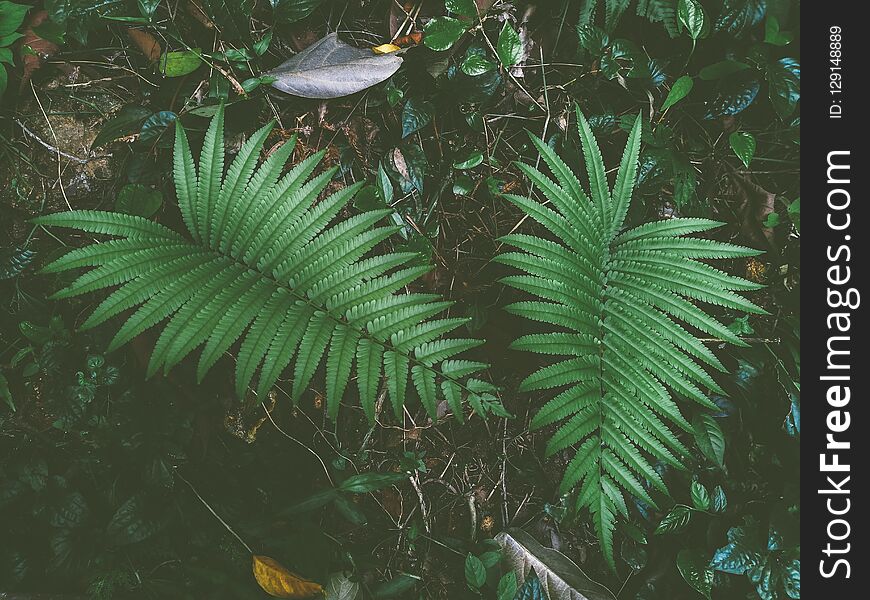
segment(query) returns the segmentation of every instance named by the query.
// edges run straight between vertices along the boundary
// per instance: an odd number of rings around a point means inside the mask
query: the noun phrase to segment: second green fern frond
[[[713,268],[701,260],[755,256],[760,252],[741,246],[685,236],[720,226],[714,220],[682,218],[650,223],[622,232],[636,178],[641,134],[641,117],[636,118],[612,189],[608,184],[602,157],[588,123],[578,109],[579,130],[589,185],[588,196],[573,173],[543,140],[531,137],[554,180],[525,163],[518,165],[547,200],[546,204],[508,193],[504,197],[553,234],[550,239],[515,233],[501,239],[518,250],[502,254],[496,260],[526,272],[503,279],[507,284],[538,298],[509,305],[507,311],[558,328],[551,333],[526,335],[513,342],[516,349],[557,357],[556,361],[525,378],[520,391],[558,389],[558,393],[542,407],[532,421],[533,429],[560,423],[547,446],[547,456],[574,449],[560,488],[564,494],[579,486],[576,506],[590,510],[606,560],[613,567],[613,532],[618,515],[628,516],[625,493],[655,507],[651,491],[668,492],[654,464],[660,462],[680,469],[688,450],[671,427],[693,430],[673,398],[688,398],[703,409],[716,410],[706,391],[724,392],[703,366],[725,371],[721,362],[692,331],[698,331],[734,344],[745,345],[735,334],[696,305],[696,301],[751,313],[765,312],[737,293],[762,286]]]

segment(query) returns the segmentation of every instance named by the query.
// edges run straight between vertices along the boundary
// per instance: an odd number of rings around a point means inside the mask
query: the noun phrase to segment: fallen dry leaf
[[[419,45],[422,41],[423,34],[422,31],[414,31],[407,35],[400,36],[391,42],[400,47],[412,46]]]
[[[32,30],[47,20],[48,16],[46,10],[30,11],[26,20],[23,35],[18,42],[18,46],[22,63],[22,73],[20,85],[22,91],[30,80],[33,73],[41,66],[43,61],[55,53],[59,49],[56,44],[40,37]],[[24,47],[29,47],[34,52],[23,52]]]
[[[162,47],[155,37],[148,32],[137,29],[129,28],[127,31],[129,37],[134,44],[143,54],[149,62],[156,62],[160,57],[162,53]]]
[[[323,588],[315,582],[308,581],[289,571],[272,558],[260,555],[253,555],[253,570],[254,576],[261,588],[269,594],[275,597],[301,600],[319,598],[323,596]]]

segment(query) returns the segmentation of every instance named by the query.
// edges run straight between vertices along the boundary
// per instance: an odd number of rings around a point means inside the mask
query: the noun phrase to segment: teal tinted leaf
[[[467,584],[473,589],[480,589],[486,583],[486,570],[481,560],[473,554],[469,553],[466,557],[464,571]]]
[[[667,110],[688,95],[693,88],[694,82],[690,76],[684,75],[677,79],[674,83],[661,108],[662,113]]]
[[[729,137],[729,143],[731,148],[735,154],[748,169],[756,151],[756,141],[753,135],[747,132],[739,131],[732,133]]]
[[[767,65],[767,79],[769,87],[769,99],[780,118],[785,118],[793,113],[800,98],[800,64],[792,58],[783,58]]]
[[[13,246],[0,251],[0,280],[7,280],[16,277],[22,273],[32,261],[36,254],[36,252],[30,249]]]
[[[178,117],[174,112],[168,111],[160,111],[153,114],[145,120],[142,124],[139,135],[138,142],[145,144],[158,140],[175,121]]]
[[[733,574],[741,575],[753,569],[761,563],[761,558],[747,532],[743,527],[734,527],[729,530],[727,535],[729,544],[716,550],[710,563],[715,570]]]
[[[145,119],[152,115],[155,111],[138,105],[126,105],[114,116],[104,122],[102,127],[92,143],[91,147],[96,148],[118,139],[135,133],[139,131]]]
[[[465,170],[472,169],[483,163],[483,153],[476,151],[470,154],[465,158],[453,163],[453,168],[460,170]]]
[[[760,89],[760,83],[755,79],[744,82],[734,82],[725,84],[716,97],[709,104],[704,119],[713,119],[722,116],[728,116],[738,114],[750,106],[755,99]]]
[[[445,8],[450,12],[465,17],[473,17],[477,16],[477,8],[475,0],[445,0]]]
[[[711,599],[714,572],[705,558],[700,552],[687,549],[683,549],[678,553],[676,561],[679,570],[684,580],[696,591],[709,600]]]
[[[519,63],[523,57],[523,46],[519,35],[506,20],[498,37],[497,48],[498,56],[502,64],[506,67],[510,67]]]
[[[692,424],[694,429],[696,442],[699,448],[706,458],[720,467],[724,468],[725,442],[725,437],[717,421],[713,416],[704,413],[700,413],[695,416]]]
[[[547,597],[539,579],[533,572],[530,577],[524,582],[522,586],[516,594],[514,600],[547,600]]]
[[[420,130],[430,123],[433,117],[434,107],[432,103],[426,100],[419,98],[409,98],[403,107],[402,116],[402,137],[404,138]]]
[[[136,215],[148,218],[154,215],[159,209],[163,202],[163,196],[160,190],[151,187],[143,184],[126,184],[120,191],[116,200],[115,207],[116,210],[127,214]]]
[[[452,17],[436,17],[427,23],[424,29],[424,33],[423,42],[426,47],[436,51],[442,51],[447,50],[453,46],[466,31],[468,24]]]
[[[765,16],[767,0],[726,0],[714,25],[714,30],[718,32],[726,32],[739,37],[747,30],[759,24]]]
[[[202,62],[198,51],[188,50],[182,51],[166,52],[160,58],[158,65],[159,73],[167,77],[180,77],[189,74],[198,69]]]
[[[703,80],[713,80],[720,79],[727,76],[751,68],[748,64],[738,61],[729,59],[721,61],[708,65],[700,70],[699,77]]]
[[[789,598],[796,600],[800,598],[800,559],[793,559],[783,564],[781,571],[781,577],[784,590]]]
[[[693,505],[696,509],[704,511],[709,510],[711,503],[709,492],[704,485],[697,481],[691,483],[691,497]]]
[[[677,505],[666,515],[662,519],[656,528],[654,533],[657,535],[668,533],[676,533],[683,530],[688,524],[691,518],[692,510],[685,506]]]

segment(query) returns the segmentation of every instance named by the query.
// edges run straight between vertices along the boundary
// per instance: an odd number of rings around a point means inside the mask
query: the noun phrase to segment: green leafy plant
[[[308,158],[280,177],[295,143],[285,143],[257,168],[258,157],[273,124],[266,125],[250,136],[224,175],[223,111],[219,109],[208,129],[197,170],[184,128],[175,122],[174,176],[179,206],[188,236],[141,217],[120,213],[80,210],[43,216],[34,220],[39,225],[67,227],[118,238],[73,250],[43,269],[50,274],[82,267],[94,267],[53,296],[62,299],[106,288],[115,288],[82,325],[86,330],[137,306],[108,346],[112,351],[168,318],[149,361],[148,374],[169,370],[204,342],[197,373],[200,381],[237,339],[242,338],[236,365],[236,392],[242,396],[259,369],[258,392],[262,398],[294,358],[292,394],[295,401],[306,390],[325,354],[328,413],[335,419],[355,362],[361,403],[369,419],[374,421],[376,397],[383,372],[396,415],[402,415],[409,375],[427,412],[435,417],[439,391],[459,418],[462,414],[461,399],[464,392],[480,414],[496,404],[493,385],[469,376],[486,368],[484,363],[453,359],[457,354],[481,344],[480,340],[442,337],[467,322],[465,318],[432,318],[452,305],[435,294],[395,293],[427,272],[430,267],[413,265],[416,253],[367,254],[396,231],[396,226],[372,227],[393,211],[386,209],[363,212],[330,225],[363,184],[357,183],[317,201],[337,170],[331,168],[309,179],[321,160],[323,151]]]
[[[703,409],[718,410],[703,390],[725,393],[699,362],[725,372],[723,364],[696,336],[678,322],[732,344],[746,346],[736,334],[696,305],[696,301],[752,313],[766,312],[734,292],[761,288],[758,284],[725,273],[699,261],[708,259],[756,256],[759,252],[746,247],[686,236],[718,227],[722,223],[702,218],[673,218],[623,230],[637,173],[641,136],[641,117],[635,119],[613,188],[609,188],[601,153],[587,121],[577,109],[577,119],[590,188],[588,197],[573,173],[543,140],[530,136],[556,181],[527,164],[517,166],[548,200],[548,206],[523,196],[504,194],[506,198],[552,233],[554,240],[523,234],[511,234],[501,239],[520,251],[501,254],[497,261],[526,271],[527,275],[505,277],[504,283],[540,298],[511,304],[507,309],[515,314],[559,328],[554,332],[525,335],[514,342],[513,348],[565,358],[533,373],[521,383],[521,391],[563,389],[538,412],[530,424],[535,430],[562,421],[546,447],[548,457],[576,447],[561,483],[562,494],[579,486],[576,505],[590,510],[605,559],[614,570],[613,536],[617,515],[629,516],[624,492],[656,507],[649,487],[667,495],[667,488],[653,464],[657,461],[682,469],[681,457],[690,453],[669,424],[688,432],[694,431],[674,401],[674,396],[690,399]]]
[[[0,102],[8,86],[8,78],[7,67],[1,65],[15,66],[11,47],[14,42],[23,36],[18,30],[21,26],[27,13],[33,7],[2,0],[0,4]]]

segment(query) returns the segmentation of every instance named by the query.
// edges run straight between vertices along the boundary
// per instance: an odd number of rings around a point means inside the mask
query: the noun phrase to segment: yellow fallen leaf
[[[317,583],[303,579],[289,571],[272,558],[265,556],[253,555],[253,572],[256,580],[263,590],[274,597],[295,599],[299,600],[319,598],[323,596],[323,588]]]
[[[400,47],[393,44],[387,43],[372,48],[373,52],[377,54],[389,54],[397,51],[401,49]]]

